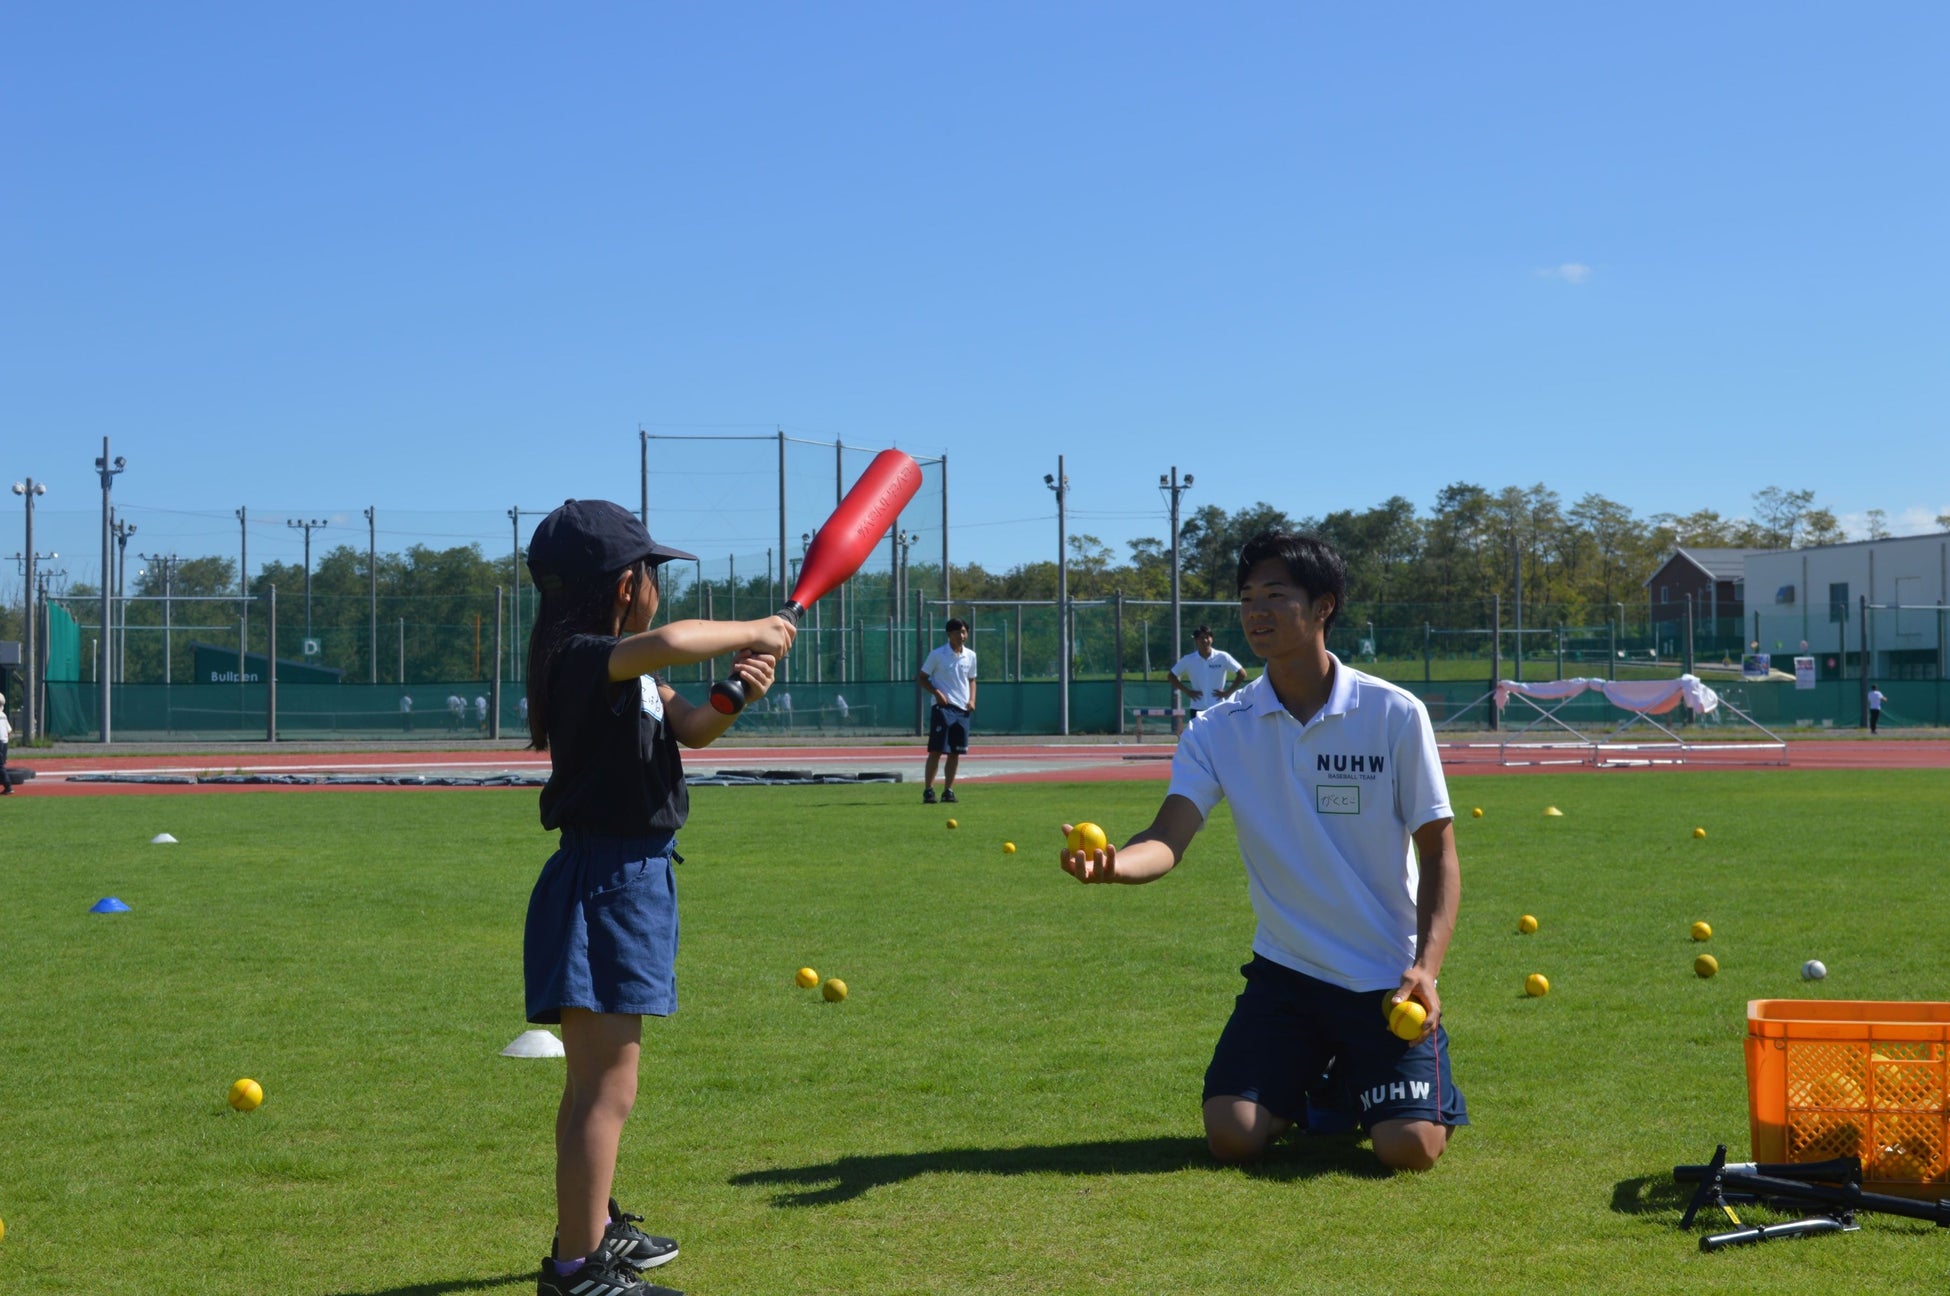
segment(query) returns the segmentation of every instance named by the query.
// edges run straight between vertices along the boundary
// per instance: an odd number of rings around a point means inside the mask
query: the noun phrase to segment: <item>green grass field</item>
[[[1354,1137],[1295,1141],[1250,1171],[1209,1164],[1198,1133],[1199,1080],[1246,958],[1253,922],[1223,809],[1179,872],[1148,888],[1082,888],[1054,866],[1055,823],[1088,816],[1125,835],[1149,819],[1157,784],[970,786],[962,806],[922,808],[913,787],[699,789],[678,875],[685,918],[678,1015],[647,1025],[641,1098],[625,1139],[618,1195],[685,1248],[661,1278],[701,1296],[813,1293],[1920,1292],[1942,1281],[1950,1239],[1924,1223],[1870,1216],[1861,1233],[1704,1256],[1675,1227],[1683,1200],[1669,1167],[1747,1148],[1743,1006],[1751,997],[1947,998],[1940,926],[1950,889],[1941,848],[1950,774],[1769,771],[1457,778],[1463,915],[1442,983],[1456,1069],[1475,1121],[1431,1175],[1386,1177]],[[18,798],[6,804],[4,1022],[0,1039],[0,1292],[396,1296],[528,1290],[552,1222],[550,1130],[562,1064],[497,1056],[523,1027],[518,954],[526,895],[546,850],[530,791]],[[1711,921],[1721,975],[1697,980],[1688,923]],[[852,986],[841,1006],[791,984],[802,963]],[[226,1110],[225,1088],[246,1074],[264,1083],[266,1105],[247,1116]],[[105,918],[87,907],[112,893],[134,912]],[[1832,969],[1812,990],[1797,975],[1809,956]],[[1523,996],[1530,971],[1551,977],[1549,998]],[[1521,911],[1542,919],[1538,935],[1514,934]]]

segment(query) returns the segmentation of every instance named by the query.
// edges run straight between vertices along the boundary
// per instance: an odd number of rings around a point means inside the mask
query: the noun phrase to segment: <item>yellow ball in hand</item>
[[[819,977],[816,971],[809,967],[802,967],[795,974],[795,984],[801,988],[811,988],[819,983]]]
[[[242,1078],[233,1083],[229,1090],[227,1100],[232,1108],[241,1112],[253,1111],[260,1106],[263,1100],[263,1092],[259,1083],[252,1079]]]
[[[1525,991],[1527,995],[1534,997],[1541,997],[1547,995],[1550,990],[1550,984],[1547,978],[1542,974],[1530,974],[1525,980]]]
[[[1412,1041],[1419,1038],[1426,1020],[1426,1009],[1415,999],[1406,999],[1392,1006],[1389,1016],[1389,1027],[1393,1034],[1406,1041]]]
[[[823,984],[821,992],[823,997],[826,1001],[836,1003],[845,999],[848,993],[848,989],[845,982],[837,978],[828,978]]]
[[[1084,822],[1075,825],[1066,836],[1068,848],[1072,851],[1095,851],[1105,849],[1108,845],[1108,838],[1103,829],[1094,823]]]

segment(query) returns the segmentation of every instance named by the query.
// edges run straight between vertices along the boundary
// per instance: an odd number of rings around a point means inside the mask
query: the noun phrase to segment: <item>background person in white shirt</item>
[[[1886,697],[1877,686],[1872,685],[1868,694],[1869,713],[1868,711],[1869,728],[1872,735],[1877,733],[1881,714]]]
[[[1185,655],[1169,669],[1168,679],[1174,691],[1185,695],[1187,716],[1196,716],[1204,709],[1229,696],[1248,681],[1246,669],[1239,661],[1224,651],[1215,651],[1213,634],[1208,626],[1200,625],[1193,632],[1194,651]]]
[[[1431,724],[1421,703],[1405,690],[1341,664],[1326,648],[1326,635],[1345,598],[1345,565],[1333,547],[1315,538],[1267,531],[1247,542],[1238,563],[1241,617],[1250,647],[1268,663],[1264,674],[1189,727],[1175,755],[1170,789],[1152,824],[1122,848],[1061,852],[1063,869],[1084,882],[1150,882],[1173,869],[1220,799],[1230,800],[1257,923],[1246,983],[1206,1070],[1202,1115],[1211,1151],[1222,1162],[1250,1161],[1298,1120],[1316,1128],[1309,1096],[1331,1063],[1336,1086],[1368,1132],[1378,1159],[1393,1169],[1432,1168],[1467,1109],[1451,1078],[1436,980],[1454,930],[1460,881],[1451,814]],[[1420,1037],[1401,1041],[1389,1031],[1382,1007],[1412,998],[1427,1011]]]
[[[9,745],[11,740],[12,728],[5,711],[5,696],[0,694],[0,795],[12,795],[12,785],[7,773],[6,766]]]
[[[925,658],[916,680],[931,692],[934,702],[930,720],[923,804],[935,804],[934,780],[942,758],[946,757],[944,788],[940,800],[952,803],[958,799],[953,788],[960,756],[967,751],[970,725],[976,702],[977,680],[976,652],[967,646],[968,629],[959,618],[951,618],[945,625],[946,644],[937,647]]]

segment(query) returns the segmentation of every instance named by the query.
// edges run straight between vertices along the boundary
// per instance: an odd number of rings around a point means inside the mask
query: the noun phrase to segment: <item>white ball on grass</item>
[[[1810,959],[1804,963],[1801,970],[1802,975],[1805,980],[1819,980],[1825,978],[1827,970],[1824,964],[1819,960]]]

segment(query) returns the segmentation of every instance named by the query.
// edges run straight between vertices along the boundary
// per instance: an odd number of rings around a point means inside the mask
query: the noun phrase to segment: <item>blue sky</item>
[[[1950,510],[1950,287],[1945,6],[1725,5],[640,4],[58,5],[10,5],[0,24],[0,451],[7,480],[45,480],[37,548],[59,547],[71,581],[96,578],[101,437],[131,461],[115,499],[158,550],[234,553],[239,504],[258,520],[252,562],[299,554],[284,517],[331,517],[334,541],[364,542],[363,506],[380,509],[382,549],[471,538],[506,552],[507,510],[596,494],[636,503],[637,430],[771,432],[950,456],[954,558],[1001,568],[1054,551],[1054,504],[1041,479],[1066,455],[1075,529],[1111,543],[1167,532],[1155,479],[1174,464],[1198,478],[1186,505],[1272,502],[1299,516],[1406,496],[1424,510],[1450,481],[1602,492],[1639,512],[1744,511],[1760,487],[1810,488],[1857,533],[1873,507],[1905,533]],[[749,552],[776,524],[712,509],[772,490],[751,450],[670,446],[653,486],[653,530],[701,552]],[[20,548],[20,501],[6,495],[0,553]]]

